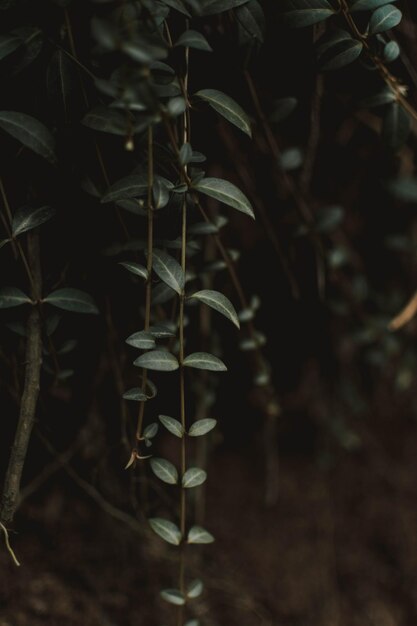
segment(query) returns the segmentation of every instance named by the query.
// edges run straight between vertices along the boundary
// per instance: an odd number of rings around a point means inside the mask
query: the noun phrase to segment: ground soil
[[[417,427],[412,423],[393,424],[383,441],[364,436],[364,448],[354,453],[340,453],[324,469],[313,455],[299,457],[284,454],[280,460],[279,497],[276,506],[265,508],[261,451],[219,449],[212,462],[208,489],[206,526],[216,535],[216,543],[200,553],[200,562],[190,561],[191,573],[199,572],[206,582],[206,591],[193,610],[206,626],[414,626],[417,622]],[[18,533],[11,538],[23,566],[15,569],[3,548],[0,552],[0,626],[150,626],[175,623],[174,615],[157,596],[160,584],[168,584],[175,569],[172,551],[136,533],[122,523],[111,518],[84,493],[60,487],[58,483],[28,499],[16,523]]]

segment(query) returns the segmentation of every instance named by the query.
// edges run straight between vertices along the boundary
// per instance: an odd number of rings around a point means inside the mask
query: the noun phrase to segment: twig
[[[17,558],[10,544],[9,539],[8,531],[4,524],[0,522],[0,527],[3,532],[5,540],[6,547],[14,562],[16,566],[20,567],[20,563]]]

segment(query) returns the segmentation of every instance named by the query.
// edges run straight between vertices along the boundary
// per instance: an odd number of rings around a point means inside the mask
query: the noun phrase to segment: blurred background
[[[320,73],[314,50],[325,25],[295,31],[285,26],[273,3],[264,2],[265,30],[249,47],[234,10],[194,20],[213,48],[211,55],[197,50],[190,55],[190,93],[209,87],[225,91],[240,103],[252,119],[252,141],[200,103],[192,109],[192,146],[207,155],[206,175],[227,178],[243,189],[255,208],[256,223],[231,210],[221,238],[229,249],[240,251],[236,266],[261,344],[259,354],[244,343],[246,338],[217,316],[189,322],[189,345],[199,346],[209,337],[229,366],[226,375],[190,376],[189,414],[216,417],[219,425],[207,444],[190,450],[196,460],[207,465],[208,481],[191,500],[190,511],[216,538],[214,545],[200,547],[189,556],[189,571],[204,579],[207,591],[196,602],[195,613],[206,626],[410,626],[417,623],[417,432],[415,319],[395,331],[387,326],[413,296],[417,282],[417,195],[396,193],[395,181],[415,175],[416,125],[412,123],[407,143],[395,152],[381,140],[381,109],[364,109],[360,103],[380,87],[380,77],[357,62],[333,73]],[[0,66],[2,80],[1,109],[22,110],[42,120],[56,133],[59,167],[54,169],[2,132],[0,155],[1,176],[12,211],[31,201],[55,207],[56,215],[41,230],[41,257],[45,293],[65,284],[91,293],[101,313],[97,317],[47,310],[47,318],[59,359],[59,375],[46,345],[36,422],[24,471],[20,505],[10,539],[22,565],[17,570],[3,546],[0,552],[0,626],[150,626],[172,623],[172,611],[158,598],[159,587],[168,586],[176,566],[175,551],[147,530],[143,518],[173,510],[173,493],[161,487],[144,463],[126,471],[134,413],[120,397],[125,389],[135,384],[134,353],[124,339],[142,325],[144,287],[117,265],[135,249],[125,244],[116,212],[92,193],[91,180],[102,194],[106,188],[95,158],[98,144],[112,183],[143,162],[147,138],[137,135],[134,155],[123,150],[123,137],[96,132],[80,123],[87,110],[102,99],[93,82],[72,69],[69,109],[61,110],[46,78],[55,46],[69,46],[69,23],[80,61],[103,79],[112,68],[112,60],[98,63],[90,25],[93,15],[113,9],[114,2],[0,2],[1,30],[5,33],[16,27],[40,29],[44,35],[30,63],[6,59]],[[15,430],[24,370],[24,326],[26,309],[0,310],[0,404],[1,408],[0,475],[4,475]],[[408,88],[408,101],[416,107],[417,7],[409,0],[402,0],[403,20],[391,35],[401,46],[401,55],[389,68]],[[177,380],[157,373],[154,380],[163,390],[152,406],[153,414],[179,415]],[[25,273],[6,246],[0,250],[0,284],[25,286]],[[169,433],[158,433],[157,454],[175,461],[178,451]],[[212,283],[238,305],[227,271],[216,272]],[[145,237],[145,223],[128,212],[123,215],[133,240]],[[178,214],[161,225],[160,236],[178,236]],[[208,237],[204,246],[205,263],[214,261],[217,255]],[[162,152],[167,141],[163,130],[155,130]],[[270,372],[267,385],[259,385],[260,370]],[[218,203],[208,200],[210,213],[217,216]],[[173,31],[184,16],[173,14]]]

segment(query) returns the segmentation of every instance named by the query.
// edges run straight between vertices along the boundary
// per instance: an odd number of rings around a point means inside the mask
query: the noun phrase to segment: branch
[[[0,521],[5,525],[12,523],[19,501],[20,486],[22,473],[34,422],[40,386],[40,373],[42,361],[42,331],[39,305],[35,305],[30,312],[27,323],[26,365],[24,385],[17,428],[8,464],[0,506]],[[28,233],[28,260],[31,267],[33,280],[32,287],[32,298],[37,303],[41,298],[42,283],[38,235],[34,233]]]

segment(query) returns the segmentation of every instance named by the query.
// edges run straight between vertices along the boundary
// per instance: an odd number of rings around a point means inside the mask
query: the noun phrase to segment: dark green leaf
[[[223,362],[218,358],[208,353],[202,352],[196,352],[187,356],[184,360],[183,365],[189,367],[205,370],[214,371],[227,371],[227,368]]]
[[[284,13],[283,17],[286,24],[293,27],[306,27],[326,20],[336,12],[327,0],[287,0],[284,5]]]
[[[202,34],[197,31],[191,29],[184,32],[178,39],[175,44],[175,46],[182,46],[196,49],[204,51],[213,51],[207,40]]]
[[[94,302],[93,298],[87,292],[72,288],[63,288],[54,291],[47,296],[43,301],[52,305],[65,310],[82,313],[95,314],[99,313],[98,309]]]
[[[171,417],[163,415],[159,415],[158,418],[165,427],[169,432],[177,437],[182,438],[184,433],[183,427],[179,421]]]
[[[258,41],[262,43],[264,39],[265,25],[265,16],[262,8],[260,4],[257,0],[248,0],[250,1],[236,9],[235,14],[240,27],[240,37],[242,42]]]
[[[146,369],[161,371],[173,371],[178,369],[179,365],[175,356],[168,352],[163,350],[152,350],[154,351],[147,352],[143,354],[134,361],[134,365]]]
[[[65,114],[68,115],[69,107],[69,97],[74,88],[75,78],[72,63],[67,54],[62,50],[58,49],[53,54],[50,60],[47,71],[47,86],[49,94],[60,103]]]
[[[200,596],[203,590],[203,584],[201,580],[197,579],[191,582],[188,587],[186,592],[187,598],[194,599]]]
[[[24,113],[12,111],[0,111],[0,127],[16,139],[26,147],[32,150],[52,163],[56,163],[55,151],[55,142],[53,137],[49,130],[40,122],[34,118]]]
[[[151,349],[155,347],[155,341],[153,336],[150,332],[144,331],[139,331],[131,335],[126,339],[126,343],[131,346],[140,349],[146,350]]]
[[[127,400],[130,400],[139,402],[143,402],[148,400],[148,396],[146,394],[141,388],[136,387],[131,389],[130,389],[123,394],[123,398]]]
[[[355,61],[360,55],[364,45],[359,41],[351,38],[340,42],[331,48],[326,55],[324,62],[321,63],[321,69],[324,71],[334,70],[348,65]]]
[[[153,269],[160,279],[172,289],[175,290],[179,295],[183,292],[185,281],[184,274],[180,265],[174,258],[162,250],[154,249],[152,260]]]
[[[133,262],[119,262],[120,266],[121,265],[131,273],[140,277],[146,280],[148,277],[148,273],[147,269],[143,266],[137,263]]]
[[[228,319],[238,328],[240,328],[240,324],[234,307],[228,298],[218,291],[210,290],[202,290],[193,294],[189,299],[196,299],[224,315]]]
[[[188,435],[193,437],[202,436],[214,429],[217,423],[216,419],[208,418],[203,418],[205,419],[198,420],[192,424],[188,431]]]
[[[112,109],[99,105],[86,114],[82,120],[82,123],[86,126],[95,130],[117,135],[126,136],[128,132],[128,124],[125,114],[115,109]]]
[[[173,545],[178,545],[181,543],[182,535],[180,529],[173,523],[167,520],[160,518],[150,518],[149,521],[150,525],[154,532],[160,536],[164,540]]]
[[[254,215],[252,207],[247,197],[233,184],[226,180],[215,178],[203,178],[193,187],[199,192],[215,199],[244,213],[254,219]]]
[[[198,6],[198,14],[207,16],[208,15],[213,15],[221,13],[237,7],[245,3],[249,0],[198,0],[200,1],[195,5]]]
[[[156,457],[152,457],[150,461],[150,465],[153,472],[160,480],[168,484],[178,484],[178,472],[176,468],[172,463],[165,459]]]
[[[392,62],[398,58],[400,54],[400,48],[396,41],[390,41],[384,46],[383,55],[384,60],[388,63]]]
[[[28,303],[32,302],[30,298],[23,292],[19,289],[14,287],[4,287],[0,289],[0,308],[10,308],[22,305]]]
[[[278,123],[283,120],[287,118],[294,110],[297,106],[298,103],[296,98],[292,97],[286,97],[275,101],[274,109],[270,116],[270,121],[273,123]]]
[[[195,95],[206,102],[215,110],[226,119],[248,135],[251,136],[251,130],[249,117],[237,102],[229,96],[220,91],[212,89],[204,89],[197,92]]]
[[[0,60],[6,57],[10,54],[14,52],[21,44],[21,39],[15,35],[12,34],[0,35]]]
[[[182,478],[182,486],[185,488],[193,488],[200,485],[204,483],[207,477],[207,473],[203,470],[199,468],[194,467],[187,469]]]
[[[125,199],[142,196],[146,195],[148,186],[146,177],[142,175],[129,175],[113,184],[104,195],[101,200],[102,203],[114,202]]]
[[[408,137],[411,125],[409,116],[400,103],[394,102],[388,106],[383,120],[382,137],[385,144],[394,150],[399,149],[406,141]]]
[[[165,589],[160,592],[161,597],[167,602],[176,606],[180,606],[185,604],[185,599],[183,595],[180,590],[174,589]]]
[[[402,201],[416,203],[417,201],[417,178],[411,177],[404,177],[402,178],[398,178],[391,181],[387,184],[387,186],[392,195]]]
[[[13,217],[12,228],[12,232],[15,237],[21,234],[37,227],[49,220],[55,213],[53,209],[47,206],[39,207],[40,208],[24,207],[18,209]]]
[[[376,9],[372,15],[369,24],[370,33],[373,34],[384,32],[398,25],[402,19],[402,15],[401,11],[391,4],[389,4]]]
[[[374,10],[384,5],[389,4],[396,0],[351,0],[349,8],[351,12],[360,11],[370,10]]]
[[[187,543],[192,544],[208,544],[214,542],[214,538],[213,535],[200,526],[194,526],[189,529],[187,539]]]

